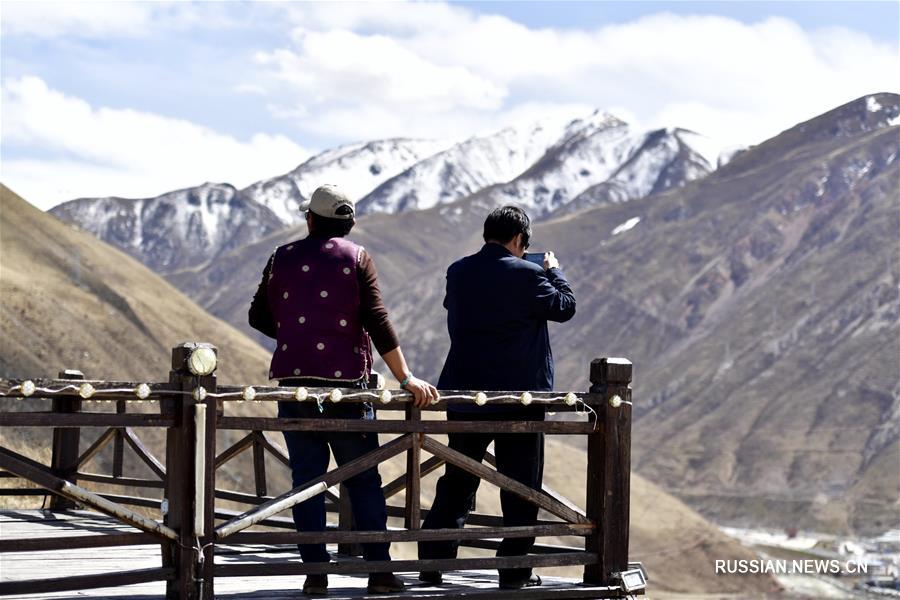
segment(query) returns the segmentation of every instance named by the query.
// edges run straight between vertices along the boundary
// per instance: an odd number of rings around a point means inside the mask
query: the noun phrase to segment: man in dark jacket
[[[518,207],[506,206],[492,211],[484,223],[484,245],[479,252],[456,261],[448,269],[444,306],[448,312],[448,324],[451,346],[438,383],[438,389],[549,391],[553,389],[554,367],[546,321],[566,322],[575,314],[575,298],[552,252],[546,252],[541,265],[523,259],[531,237],[530,218]],[[533,488],[541,489],[543,469],[543,433],[450,433],[449,447],[481,462],[490,443],[494,442],[498,471]],[[435,500],[422,528],[462,528],[473,504],[480,479],[464,470],[449,464],[437,485]],[[448,408],[448,420],[544,420],[543,406],[492,406],[456,405]],[[539,508],[514,494],[502,491],[501,504],[505,526],[534,526]],[[540,579],[528,568],[500,569],[500,588],[511,589],[540,585]],[[458,543],[453,541],[419,543],[420,559],[450,558],[456,555]],[[504,539],[496,555],[509,556],[528,554],[535,538]],[[441,573],[428,570],[419,576],[425,582],[440,583]]]
[[[433,385],[411,375],[379,291],[374,263],[364,248],[344,238],[355,224],[353,203],[336,186],[324,185],[317,189],[305,207],[309,236],[278,247],[269,259],[249,312],[250,325],[277,341],[268,376],[285,386],[336,387],[366,387],[372,363],[370,340],[402,387],[413,394],[416,406],[423,406],[437,399],[437,392]],[[378,448],[377,433],[352,432],[284,431],[292,472],[293,485],[297,487],[326,473],[330,449],[340,466]],[[378,470],[375,466],[345,481],[357,526],[363,530],[386,530],[387,513]],[[375,416],[370,405],[299,402],[279,402],[278,415],[285,418],[371,419]],[[324,497],[320,494],[293,507],[293,516],[298,531],[324,531],[326,525]],[[374,573],[369,576],[368,591],[374,593],[402,591],[403,583],[391,573]],[[304,563],[330,561],[324,544],[299,544],[299,549]],[[365,560],[390,561],[389,543],[362,544]],[[327,574],[308,575],[302,590],[307,594],[327,594]]]

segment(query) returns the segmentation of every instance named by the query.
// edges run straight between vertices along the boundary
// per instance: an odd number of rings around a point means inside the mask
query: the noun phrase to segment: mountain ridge
[[[529,208],[535,218],[542,218],[592,185],[603,183],[626,163],[643,164],[611,184],[616,188],[615,201],[624,201],[672,186],[678,186],[713,170],[697,150],[672,153],[672,145],[689,149],[689,140],[676,128],[645,133],[635,132],[622,120],[599,110],[581,118],[547,118],[458,142],[396,138],[349,144],[318,153],[287,174],[259,181],[239,191],[229,184],[206,184],[143,199],[83,198],[63,203],[49,211],[131,254],[158,272],[172,273],[215,258],[238,245],[252,243],[279,229],[286,229],[303,223],[298,207],[322,183],[338,183],[358,204],[358,214],[426,209],[438,205],[450,205],[502,183],[501,200],[516,200]],[[652,147],[645,145],[646,138],[654,136],[664,138]],[[578,206],[592,205],[594,196],[582,196]]]

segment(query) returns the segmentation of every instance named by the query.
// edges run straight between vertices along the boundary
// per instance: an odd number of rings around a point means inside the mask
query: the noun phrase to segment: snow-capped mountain
[[[539,219],[584,209],[605,201],[624,201],[649,195],[703,176],[714,170],[705,154],[715,161],[714,143],[683,129],[667,129],[648,132],[636,132],[630,125],[606,113],[596,112],[589,117],[570,123],[562,140],[547,150],[544,156],[518,177],[508,183],[496,186],[474,196],[466,206],[448,206],[441,210],[446,217],[462,219],[465,211],[481,214],[499,205],[513,203],[525,208],[533,218]],[[695,141],[704,153],[690,144]]]
[[[245,197],[231,185],[206,183],[200,186],[171,192],[153,198],[127,199],[115,197],[78,199],[64,203],[50,210],[52,214],[83,229],[134,256],[158,272],[165,273],[202,265],[221,253],[257,240],[283,227],[281,221],[266,207]]]
[[[54,208],[51,212],[135,256],[159,272],[167,274],[197,266],[237,246],[255,242],[270,233],[300,223],[298,205],[323,183],[337,183],[359,202],[359,212],[401,212],[445,205],[441,213],[454,219],[465,210],[483,216],[484,209],[510,201],[522,205],[538,220],[554,213],[587,190],[594,190],[571,206],[576,210],[609,199],[621,202],[678,185],[712,171],[711,164],[700,156],[710,145],[694,134],[678,129],[642,133],[608,113],[598,111],[579,119],[551,118],[458,142],[392,139],[347,145],[320,153],[287,174],[261,181],[239,191],[227,184],[208,184],[137,201],[119,198],[79,199]],[[473,200],[457,206],[464,197]]]
[[[448,204],[472,194],[487,186],[512,180],[523,172],[546,153],[547,149],[562,139],[571,120],[560,118],[548,118],[526,125],[509,127],[487,135],[473,137],[419,162],[375,188],[359,202],[358,210],[362,214],[379,212],[393,213],[417,209],[426,209],[439,204]]]
[[[711,151],[712,145],[701,136],[683,129],[661,129],[645,134],[639,145],[622,165],[605,181],[589,187],[558,209],[553,215],[567,214],[609,202],[621,202],[650,195],[671,188],[680,187],[688,182],[711,173],[720,153]],[[705,157],[697,147],[701,147],[707,151]]]
[[[244,195],[267,207],[286,225],[296,224],[302,219],[298,211],[299,203],[307,199],[317,187],[325,183],[338,184],[353,200],[358,200],[385,181],[404,171],[411,166],[446,148],[451,142],[433,140],[389,139],[345,145],[325,151],[311,158],[289,173],[255,183],[242,191]]]
[[[145,199],[103,198],[83,198],[61,204],[50,211],[55,216],[72,223],[136,257],[158,272],[166,274],[199,265],[233,248],[254,242],[273,232],[298,223],[303,218],[298,209],[299,202],[308,198],[321,183],[337,183],[353,198],[358,199],[386,179],[404,170],[410,165],[444,149],[450,142],[423,140],[392,139],[347,145],[320,153],[287,174],[258,182],[241,191],[228,184],[205,184]]]

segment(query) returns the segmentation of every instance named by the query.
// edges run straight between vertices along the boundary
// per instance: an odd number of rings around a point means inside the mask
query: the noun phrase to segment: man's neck
[[[514,238],[507,243],[503,243],[496,240],[487,240],[486,244],[487,243],[491,244],[495,244],[504,248],[508,251],[515,256],[517,256],[517,249],[515,246],[515,238]]]

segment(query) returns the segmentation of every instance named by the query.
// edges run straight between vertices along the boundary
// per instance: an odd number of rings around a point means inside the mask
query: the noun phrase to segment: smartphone
[[[544,258],[545,252],[527,252],[523,258],[528,261],[539,265],[543,267],[544,262]]]

